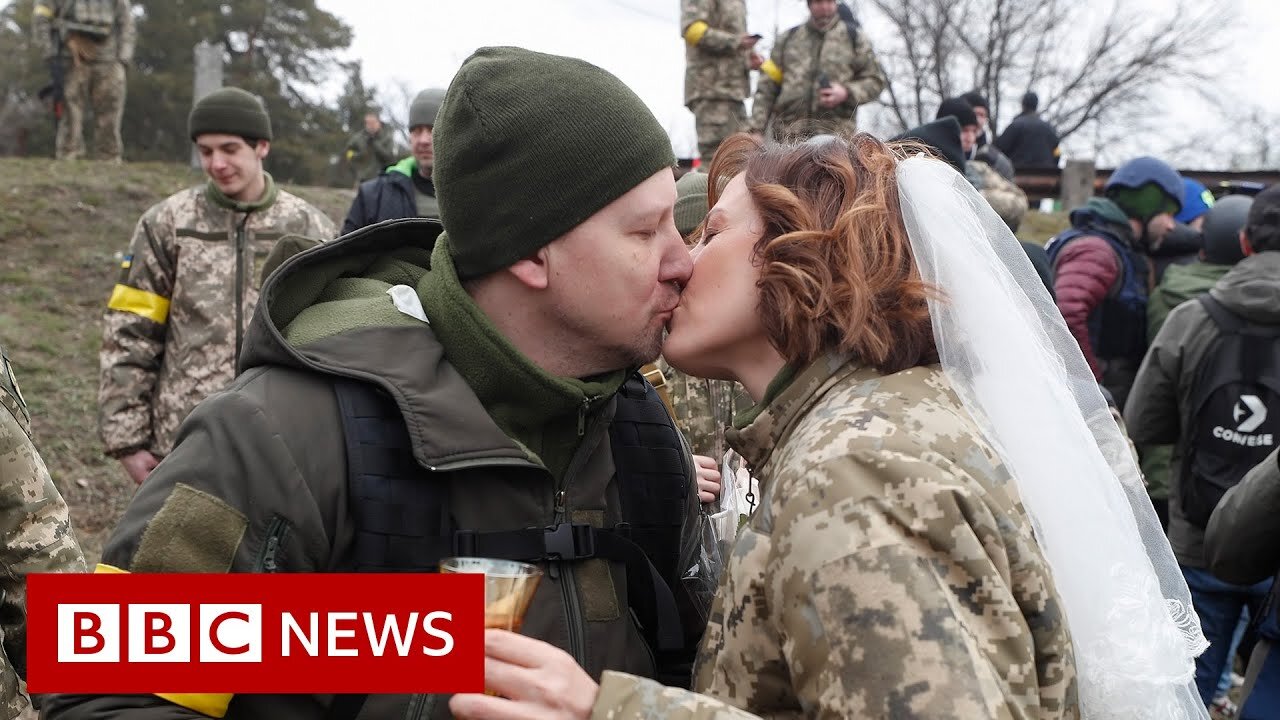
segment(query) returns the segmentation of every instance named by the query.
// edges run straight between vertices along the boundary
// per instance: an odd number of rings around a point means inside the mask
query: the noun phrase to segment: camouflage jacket
[[[326,240],[335,236],[335,224],[317,208],[282,190],[267,206],[244,213],[216,203],[204,186],[177,193],[149,209],[139,221],[106,310],[100,363],[99,424],[105,451],[114,457],[144,448],[161,457],[170,451],[178,426],[199,401],[234,378],[237,353],[258,296],[262,270],[277,240],[286,234]]]
[[[739,45],[747,27],[747,12],[745,0],[681,0],[681,29],[686,45],[685,106],[702,99],[741,101],[750,94],[750,84],[746,52],[740,49]]]
[[[0,720],[9,720],[18,716],[28,702],[18,688],[18,676],[25,677],[26,639],[26,575],[35,572],[84,572],[86,563],[71,528],[68,509],[32,442],[29,414],[8,360],[0,349],[3,365],[0,375],[0,493],[0,530],[3,534],[0,558],[4,573],[0,577],[0,637],[4,641],[0,657]]]
[[[966,176],[983,197],[992,207],[1000,218],[1015,232],[1024,218],[1028,210],[1028,200],[1026,194],[1018,185],[1006,179],[986,162],[971,160],[966,163]]]
[[[376,134],[371,135],[363,128],[349,138],[346,148],[346,158],[353,163],[360,180],[363,181],[376,177],[397,160],[395,140],[391,128],[384,125]]]
[[[730,443],[749,461],[762,484],[763,504],[740,533],[719,589],[695,672],[696,695],[616,673],[605,673],[593,717],[614,719],[767,717],[1079,719],[1073,649],[1056,589],[1013,482],[937,367],[918,367],[888,376],[827,357],[807,368],[747,428],[729,433]]]
[[[60,51],[59,40],[63,45],[73,36],[90,39],[94,42],[88,45],[81,43],[77,44],[83,60],[131,63],[137,38],[130,0],[37,0],[33,8],[33,42],[45,58],[52,57]]]
[[[744,390],[734,382],[695,378],[673,368],[660,357],[658,364],[665,380],[665,386],[670,398],[673,418],[691,446],[693,453],[712,457],[719,461],[727,448],[724,441],[724,429],[732,425],[734,415],[743,408],[738,400],[744,397]]]
[[[812,134],[826,132],[851,134],[856,131],[856,107],[875,100],[888,83],[862,28],[858,30],[856,48],[851,42],[844,21],[838,20],[828,29],[822,32],[809,23],[794,27],[779,37],[760,75],[752,110],[751,127],[760,133],[770,128],[786,133]],[[849,98],[834,109],[823,107],[819,102],[819,81],[823,73],[834,83],[840,83],[849,90]]]

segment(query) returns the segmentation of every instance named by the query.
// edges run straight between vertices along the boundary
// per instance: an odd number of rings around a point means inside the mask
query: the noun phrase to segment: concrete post
[[[218,89],[223,86],[223,48],[219,45],[211,44],[205,41],[201,41],[194,46],[194,83],[193,102]],[[193,147],[191,151],[191,157],[192,167],[197,170],[201,169],[198,151]]]
[[[1060,182],[1060,196],[1063,210],[1068,211],[1085,203],[1094,193],[1094,183],[1096,174],[1095,163],[1091,158],[1083,160],[1068,160],[1061,173]]]

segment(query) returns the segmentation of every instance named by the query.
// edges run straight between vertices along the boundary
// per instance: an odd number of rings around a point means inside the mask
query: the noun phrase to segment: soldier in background
[[[222,88],[197,101],[189,116],[189,131],[209,180],[205,185],[181,191],[150,208],[139,221],[106,310],[100,363],[99,422],[105,453],[120,460],[130,477],[139,484],[171,449],[179,425],[198,402],[233,379],[243,336],[256,304],[264,267],[279,264],[280,254],[298,248],[291,242],[276,243],[285,235],[321,240],[335,236],[335,224],[317,208],[278,188],[263,166],[272,138],[270,119],[258,98],[239,88]]]
[[[343,235],[365,226],[391,219],[414,217],[439,217],[439,210],[433,178],[434,152],[434,124],[446,90],[442,88],[429,88],[418,93],[410,104],[408,120],[411,145],[409,156],[386,168],[375,177],[360,184],[340,230]]]
[[[734,414],[749,405],[738,407],[738,398],[742,397],[742,389],[735,382],[695,378],[674,369],[660,357],[658,361],[670,400],[672,416],[689,443],[701,469],[705,464],[698,456],[710,457],[717,467],[727,448],[724,439],[724,430],[732,424]],[[708,213],[707,198],[707,174],[700,172],[686,173],[676,184],[677,198],[674,213],[676,227],[684,238],[695,240],[691,236]]]
[[[0,565],[5,569],[0,578],[0,637],[4,641],[0,653],[0,720],[16,718],[29,703],[19,687],[18,680],[25,677],[26,641],[26,575],[35,572],[84,572],[85,563],[80,547],[71,529],[68,509],[32,442],[29,412],[14,376],[7,356],[0,350],[3,366],[0,370],[0,530],[3,540],[0,550]]]
[[[857,107],[875,100],[886,86],[887,81],[862,28],[855,19],[840,17],[836,0],[808,0],[810,19],[804,24],[791,28],[779,37],[768,61],[762,65],[751,117],[751,129],[759,134],[770,130],[779,134],[802,136],[824,133],[851,136],[855,133]]]
[[[94,118],[94,131],[91,158],[120,162],[122,158],[121,124],[126,94],[126,65],[131,62],[134,53],[136,32],[129,0],[37,0],[33,9],[34,43],[41,50],[57,85],[61,77],[66,105],[65,114],[59,120],[56,139],[56,156],[59,160],[84,158],[83,123],[86,107],[91,108]]]
[[[763,59],[752,50],[761,36],[746,34],[747,12],[745,0],[681,0],[681,28],[686,47],[685,104],[695,116],[699,155],[707,163],[721,142],[748,124],[743,100],[750,94],[749,69],[759,69]]]
[[[345,157],[355,168],[357,185],[369,179],[376,177],[389,165],[396,160],[396,148],[391,129],[383,125],[377,113],[369,112],[364,117],[364,128],[352,136],[347,143]]]

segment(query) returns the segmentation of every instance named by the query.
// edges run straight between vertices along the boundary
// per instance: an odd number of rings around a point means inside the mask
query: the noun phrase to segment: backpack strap
[[[1248,324],[1244,320],[1206,292],[1198,297],[1198,301],[1223,334],[1240,334]]]
[[[857,46],[857,38],[860,27],[860,23],[854,15],[851,7],[842,0],[837,5],[837,11],[839,16],[845,23],[851,45],[856,52]]]

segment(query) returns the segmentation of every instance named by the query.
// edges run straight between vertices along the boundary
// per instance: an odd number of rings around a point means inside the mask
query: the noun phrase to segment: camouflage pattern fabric
[[[606,671],[592,717],[613,719],[761,717],[1079,719],[1072,641],[1053,581],[1013,482],[937,367],[919,367],[888,376],[827,356],[806,369],[746,428],[728,433],[730,442],[747,460],[762,483],[763,504],[740,533],[726,569],[695,670],[694,693],[656,687],[651,681]]]
[[[743,101],[750,93],[748,53],[740,48],[741,37],[747,32],[747,10],[745,0],[681,0],[681,31],[686,43],[685,103],[695,116],[700,156],[707,163],[723,140],[746,126],[747,118]]]
[[[1024,191],[1018,186],[1005,178],[987,163],[974,160],[966,163],[966,176],[983,197],[990,204],[997,214],[1015,233],[1028,211],[1028,200]]]
[[[117,456],[144,448],[161,457],[170,452],[178,426],[199,401],[235,377],[236,340],[249,324],[258,296],[263,268],[277,240],[286,234],[328,240],[337,233],[333,222],[318,209],[281,190],[274,204],[246,215],[213,203],[202,186],[179,192],[149,209],[139,221],[105,314],[99,399],[100,432],[107,454]],[[237,300],[240,304],[241,333],[235,327]],[[236,239],[243,224],[243,241]]]
[[[77,159],[85,156],[83,125],[86,112],[91,112],[94,118],[94,133],[89,158],[116,161],[122,160],[122,144],[120,131],[126,92],[126,65],[132,61],[136,39],[136,30],[129,0],[38,0],[33,9],[33,40],[46,58],[63,56],[65,70],[64,94],[66,102],[64,115],[59,123],[56,139],[56,154],[59,159]]]
[[[743,101],[750,93],[748,53],[739,47],[742,37],[747,31],[747,10],[745,0],[681,0],[681,31],[686,43],[685,104],[692,109],[692,103],[697,100],[716,100]]]
[[[85,572],[85,560],[71,528],[68,509],[32,442],[28,410],[6,355],[0,380],[0,530],[3,534],[0,559],[4,572],[0,577],[0,635],[4,648],[0,653],[0,720],[9,720],[18,716],[29,703],[18,687],[18,676],[25,676],[26,640],[26,575],[35,572]]]
[[[692,377],[671,367],[665,360],[660,358],[658,364],[663,374],[671,402],[673,419],[688,441],[694,454],[709,456],[719,461],[726,449],[724,430],[732,425],[734,414],[749,406],[750,402],[742,388],[732,381],[709,380]]]
[[[346,158],[354,164],[358,183],[378,176],[386,168],[396,161],[396,150],[394,138],[391,129],[384,124],[374,136],[362,129],[349,139],[346,149]]]
[[[827,31],[818,30],[810,23],[795,27],[780,35],[772,49],[769,65],[760,73],[751,118],[751,128],[757,132],[771,131],[789,136],[807,136],[819,133],[852,135],[856,130],[857,107],[874,101],[886,86],[887,81],[862,28],[858,30],[856,48],[850,41],[846,25],[838,19]],[[834,83],[840,83],[849,90],[849,98],[839,106],[827,108],[820,105],[819,84],[823,72]]]
[[[703,99],[694,101],[690,107],[695,117],[695,122],[699,155],[705,163],[709,163],[719,145],[728,137],[741,130],[746,129],[748,121],[743,103],[739,101],[731,101]]]

